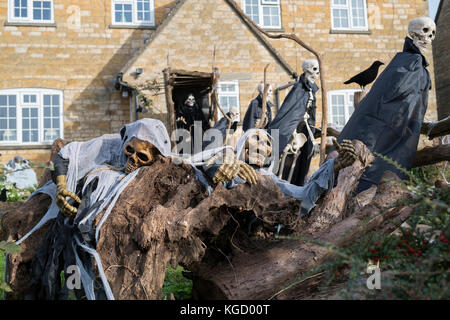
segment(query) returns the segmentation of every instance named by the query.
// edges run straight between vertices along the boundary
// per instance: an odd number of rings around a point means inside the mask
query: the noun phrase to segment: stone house
[[[76,0],[1,0],[0,5],[0,70],[3,75],[0,84],[0,162],[5,163],[17,154],[34,162],[48,160],[51,142],[58,136],[68,140],[86,140],[107,133],[117,132],[123,124],[145,116],[163,120],[169,128],[167,89],[164,70],[175,70],[175,77],[183,73],[209,75],[217,67],[220,73],[219,98],[224,110],[236,105],[240,111],[242,120],[249,103],[257,94],[257,84],[263,80],[263,68],[269,63],[267,78],[275,89],[292,81],[292,72],[301,73],[302,60],[313,58],[311,54],[291,41],[267,39],[248,24],[234,7],[238,6],[256,23],[265,30],[275,33],[294,33],[324,55],[324,68],[327,75],[329,122],[344,126],[352,111],[353,93],[358,90],[357,86],[343,85],[344,81],[369,66],[375,59],[387,63],[402,47],[409,19],[429,14],[426,0],[154,0],[112,0],[98,1]],[[434,86],[426,117],[430,120],[437,118]],[[136,99],[137,92],[144,92],[147,100],[153,102],[149,108],[142,108],[141,99]],[[320,126],[322,100],[318,91],[318,113],[316,126]],[[283,90],[279,98],[281,103],[288,90]],[[431,53],[429,71],[434,75]],[[144,83],[153,90],[142,91]]]

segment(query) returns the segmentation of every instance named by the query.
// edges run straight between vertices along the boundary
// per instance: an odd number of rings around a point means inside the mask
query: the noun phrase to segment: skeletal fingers
[[[357,158],[357,156],[353,143],[349,140],[343,140],[341,145],[336,141],[338,140],[333,139],[333,143],[336,148],[338,152],[338,156],[335,162],[335,171],[337,172],[342,169],[351,165],[352,165]]]
[[[256,172],[252,167],[247,164],[243,162],[241,162],[240,165],[240,169],[238,174],[241,178],[245,179],[248,183],[252,184],[256,184],[258,182],[258,178]]]

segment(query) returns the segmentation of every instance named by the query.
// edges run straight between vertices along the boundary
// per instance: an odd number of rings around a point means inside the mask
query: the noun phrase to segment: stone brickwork
[[[135,29],[111,28],[111,10],[110,1],[93,1],[81,0],[75,1],[62,0],[54,2],[54,14],[56,26],[24,26],[7,23],[8,1],[0,1],[0,72],[3,76],[0,80],[0,89],[5,89],[26,87],[58,89],[63,90],[65,138],[69,140],[86,140],[107,133],[117,132],[122,125],[130,121],[129,100],[121,97],[120,93],[115,90],[114,85],[117,73],[153,33],[154,29]],[[4,155],[0,161],[3,163],[18,154],[26,158],[47,161],[49,157],[49,150],[23,149],[18,145],[16,154],[12,150],[5,151],[0,147],[0,152]],[[159,24],[175,4],[172,0],[155,0],[155,24]]]
[[[437,96],[438,114],[440,119],[450,116],[450,71],[449,67],[450,63],[450,0],[441,0],[440,8],[436,18],[437,26],[437,33],[433,48],[435,71],[435,75],[436,81],[435,85]]]
[[[124,71],[124,80],[133,85],[156,79],[159,84],[163,83],[162,72],[167,66],[194,71],[211,72],[213,64],[220,69],[222,80],[239,80],[241,119],[251,99],[257,95],[256,85],[263,79],[263,68],[269,63],[268,81],[275,87],[285,84],[292,79],[275,57],[241,20],[225,0],[155,0],[155,22],[158,27],[161,23],[165,26],[159,29],[125,28],[111,28],[111,1],[59,0],[54,5],[55,26],[23,26],[7,24],[7,1],[0,2],[0,71],[3,76],[0,80],[0,89],[32,87],[59,89],[64,91],[64,106],[65,138],[69,140],[85,140],[107,133],[117,132],[122,125],[130,120],[130,102],[114,89],[115,77],[120,70]],[[284,32],[294,32],[317,50],[325,54],[325,68],[329,90],[356,88],[342,85],[343,81],[370,65],[376,58],[388,63],[397,52],[401,51],[409,20],[415,17],[427,15],[427,0],[367,0],[369,16],[369,34],[331,33],[330,0],[281,0],[282,26]],[[290,65],[301,73],[301,63],[312,56],[289,40],[269,40],[271,44]],[[155,106],[144,116],[167,120],[166,103],[164,93],[151,98]],[[22,149],[18,146],[17,153],[28,159],[48,160],[48,149]],[[436,112],[434,85],[426,118],[435,120]],[[15,155],[11,150],[4,151],[0,145],[0,153],[5,154],[0,162],[5,162]],[[143,68],[144,73],[136,79],[133,74],[137,67]],[[318,125],[320,125],[321,105],[319,90],[318,97]],[[429,70],[433,76],[432,55],[427,54],[430,64]],[[170,19],[166,19],[169,11],[176,8]],[[214,47],[217,52],[213,61]]]

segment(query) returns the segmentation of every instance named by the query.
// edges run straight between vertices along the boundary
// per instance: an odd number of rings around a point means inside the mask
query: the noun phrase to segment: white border
[[[332,30],[345,31],[367,31],[369,30],[368,21],[368,17],[367,0],[363,0],[364,2],[363,6],[364,12],[365,26],[363,27],[353,27],[353,21],[352,8],[350,0],[346,0],[348,4],[344,5],[335,5],[333,4],[334,0],[330,0],[330,10],[331,28]],[[335,27],[334,24],[333,13],[333,9],[345,9],[348,11],[349,27],[345,28],[341,27]]]
[[[18,18],[14,17],[14,0],[9,0],[8,3],[8,22],[37,23],[35,24],[50,23],[54,23],[54,0],[42,0],[45,1],[50,1],[51,5],[51,19],[49,20],[35,20],[32,18],[33,14],[33,0],[27,0],[27,13],[28,17],[24,18]]]
[[[111,25],[114,26],[155,26],[155,17],[154,0],[150,0],[150,22],[146,22],[142,23],[137,21],[137,0],[111,0]],[[132,6],[132,23],[120,22],[121,23],[115,22],[115,5],[116,3],[125,4],[131,4]]]
[[[14,88],[12,89],[0,89],[0,94],[12,95],[12,94],[16,95],[17,106],[16,107],[16,115],[17,123],[16,127],[18,140],[14,141],[0,141],[0,146],[18,145],[23,146],[36,145],[34,146],[45,145],[51,145],[54,141],[43,141],[43,123],[44,119],[43,114],[43,103],[42,98],[44,94],[56,95],[60,95],[60,109],[59,113],[60,123],[60,138],[64,138],[64,90],[43,88]],[[39,119],[38,124],[39,138],[39,142],[22,142],[22,99],[24,94],[37,94],[38,115]],[[29,107],[31,104],[25,104],[25,107]]]

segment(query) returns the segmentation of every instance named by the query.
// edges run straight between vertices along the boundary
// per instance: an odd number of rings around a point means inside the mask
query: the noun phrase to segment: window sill
[[[0,150],[23,150],[42,149],[50,149],[52,148],[52,144],[46,144],[28,145],[1,145],[0,143]]]
[[[371,35],[372,33],[372,31],[370,30],[354,30],[350,29],[342,30],[338,30],[330,29],[330,34],[358,34]]]
[[[154,30],[158,27],[155,25],[120,25],[110,24],[109,27],[111,29],[145,29]]]
[[[55,23],[37,22],[14,22],[6,21],[4,24],[4,26],[14,26],[33,27],[57,27],[57,24]]]
[[[268,32],[281,33],[286,31],[282,28],[272,28],[264,27],[260,26],[261,29]]]

